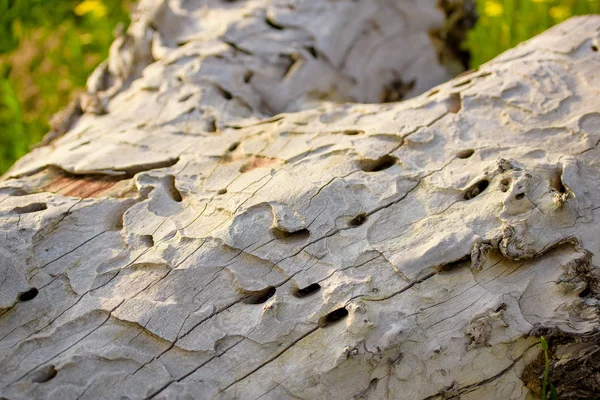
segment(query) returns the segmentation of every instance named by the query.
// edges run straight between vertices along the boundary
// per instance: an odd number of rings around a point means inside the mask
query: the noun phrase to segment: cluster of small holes
[[[505,179],[501,180],[499,189],[503,192],[507,192],[509,190],[511,182],[509,179]]]
[[[39,293],[38,289],[34,287],[27,291],[19,294],[18,299],[23,302],[29,301],[34,299],[38,294]]]

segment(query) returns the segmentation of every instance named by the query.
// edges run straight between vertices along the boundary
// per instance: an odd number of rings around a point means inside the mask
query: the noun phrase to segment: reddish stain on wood
[[[283,165],[283,160],[278,159],[274,158],[270,158],[257,156],[253,156],[240,168],[240,172],[244,173],[258,168],[277,167]]]
[[[136,193],[134,185],[130,179],[123,179],[116,177],[109,177],[98,175],[84,175],[80,176],[57,173],[53,173],[48,180],[49,181],[42,190],[71,197],[84,198],[117,197],[128,197]]]

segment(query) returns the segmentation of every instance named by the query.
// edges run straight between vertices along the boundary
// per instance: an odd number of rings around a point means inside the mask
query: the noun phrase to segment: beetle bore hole
[[[524,198],[525,196],[525,194],[523,193],[518,193],[515,197],[515,199],[520,200]]]
[[[244,303],[249,304],[260,304],[264,303],[275,294],[276,288],[272,286],[269,286],[259,291],[247,291],[247,297],[243,301]]]
[[[220,88],[218,88],[224,98],[228,100],[231,100],[233,97],[232,93],[219,87]]]
[[[550,182],[553,189],[554,189],[560,193],[566,193],[567,190],[562,180],[562,171],[560,170],[555,170],[553,174]]]
[[[592,45],[591,47],[592,51],[597,52],[598,52],[599,49],[597,45]]]
[[[325,327],[333,324],[347,317],[348,313],[347,309],[343,307],[335,310],[320,318],[318,323],[319,327]]]
[[[232,152],[236,150],[239,147],[240,143],[241,142],[234,142],[229,146],[227,150],[228,152]]]
[[[312,57],[316,59],[318,58],[318,54],[317,51],[314,46],[309,46],[304,48],[310,53]]]
[[[20,207],[16,207],[12,210],[17,214],[24,214],[37,212],[42,211],[47,209],[47,205],[44,203],[33,203]]]
[[[456,155],[457,158],[461,159],[465,159],[469,158],[474,154],[475,150],[471,149],[464,149],[466,150],[459,151]]]
[[[486,190],[489,185],[489,180],[487,179],[483,179],[479,181],[470,186],[465,192],[464,197],[465,200],[470,200],[476,197],[480,194]]]
[[[292,232],[285,231],[281,229],[277,228],[271,228],[271,232],[276,239],[285,240],[303,241],[309,238],[310,232],[306,229],[304,229]]]
[[[224,189],[219,189],[217,193],[219,195],[223,195],[227,193],[227,189],[223,188]]]
[[[509,179],[503,179],[500,183],[500,189],[502,192],[506,192],[509,190],[510,184],[511,183]]]
[[[360,169],[366,172],[377,172],[385,170],[391,167],[396,163],[397,159],[390,155],[385,155],[375,160],[371,159],[363,159],[359,161],[359,165]]]
[[[153,247],[155,243],[154,244],[153,236],[151,235],[141,235],[140,237],[140,241],[147,247]]]
[[[55,377],[57,377],[56,376],[58,372],[53,364],[48,366],[45,366],[41,368],[33,374],[32,378],[32,382],[37,383],[44,383],[49,381]]]
[[[268,16],[265,20],[265,23],[272,28],[278,30],[283,30],[284,28],[284,27],[278,24],[270,18]]]
[[[467,266],[471,259],[471,255],[469,254],[462,258],[449,263],[444,264],[437,267],[437,271],[440,272],[451,272],[459,269],[463,267]]]
[[[356,227],[362,225],[367,219],[367,215],[364,213],[360,213],[362,214],[359,214],[353,218],[348,222],[348,225],[352,227]]]
[[[320,284],[316,283],[314,283],[302,288],[298,288],[292,292],[293,296],[300,298],[306,297],[311,295],[319,291],[321,288]]]
[[[581,291],[578,295],[580,298],[584,298],[590,295],[591,294],[591,290],[590,290],[589,286],[585,286],[587,287]]]
[[[37,288],[31,288],[31,289],[25,292],[20,293],[18,297],[19,300],[24,302],[29,301],[33,299],[37,296],[39,292]]]

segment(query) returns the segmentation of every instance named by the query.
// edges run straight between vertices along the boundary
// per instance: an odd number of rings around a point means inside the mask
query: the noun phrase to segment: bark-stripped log
[[[373,38],[347,21],[375,21],[387,46],[397,38],[392,25],[410,8],[406,24],[443,20],[422,2],[309,1],[285,2],[221,2],[147,3],[125,38],[115,44],[109,63],[90,80],[90,96],[80,100],[81,115],[66,134],[22,158],[0,184],[0,308],[0,395],[9,398],[62,398],[337,399],[529,398],[539,393],[540,348],[536,334],[553,337],[554,382],[563,397],[593,396],[598,387],[597,333],[600,279],[593,255],[600,251],[598,219],[600,202],[599,17],[575,18],[508,52],[472,74],[449,82],[409,101],[386,104],[334,104],[320,97],[377,101],[382,78],[368,67],[370,61],[383,68],[390,54],[365,53]],[[429,61],[422,75],[438,82],[447,72]],[[294,53],[300,61],[284,63],[290,80],[281,78],[280,55]],[[261,119],[266,114],[299,109],[305,110]],[[567,360],[587,360],[585,368]]]

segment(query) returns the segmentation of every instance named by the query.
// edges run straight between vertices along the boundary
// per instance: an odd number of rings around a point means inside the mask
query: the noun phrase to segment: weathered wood
[[[575,18],[508,52],[478,70],[399,104],[339,104],[324,100],[378,101],[390,78],[380,71],[393,67],[405,84],[417,76],[411,95],[449,77],[426,40],[428,30],[443,24],[444,16],[432,2],[318,1],[288,2],[188,2],[145,1],[128,34],[114,44],[109,62],[91,77],[88,97],[79,101],[80,115],[64,135],[60,134],[19,161],[0,184],[0,364],[0,395],[9,398],[71,398],[326,399],[527,398],[539,393],[539,334],[562,337],[551,350],[572,360],[595,350],[600,285],[594,255],[598,253],[600,99],[598,40],[600,17]],[[593,393],[595,376],[583,369],[581,390]],[[556,376],[557,387],[569,396],[571,389]],[[575,370],[564,365],[554,368],[566,377]],[[581,337],[578,347],[566,340]]]

